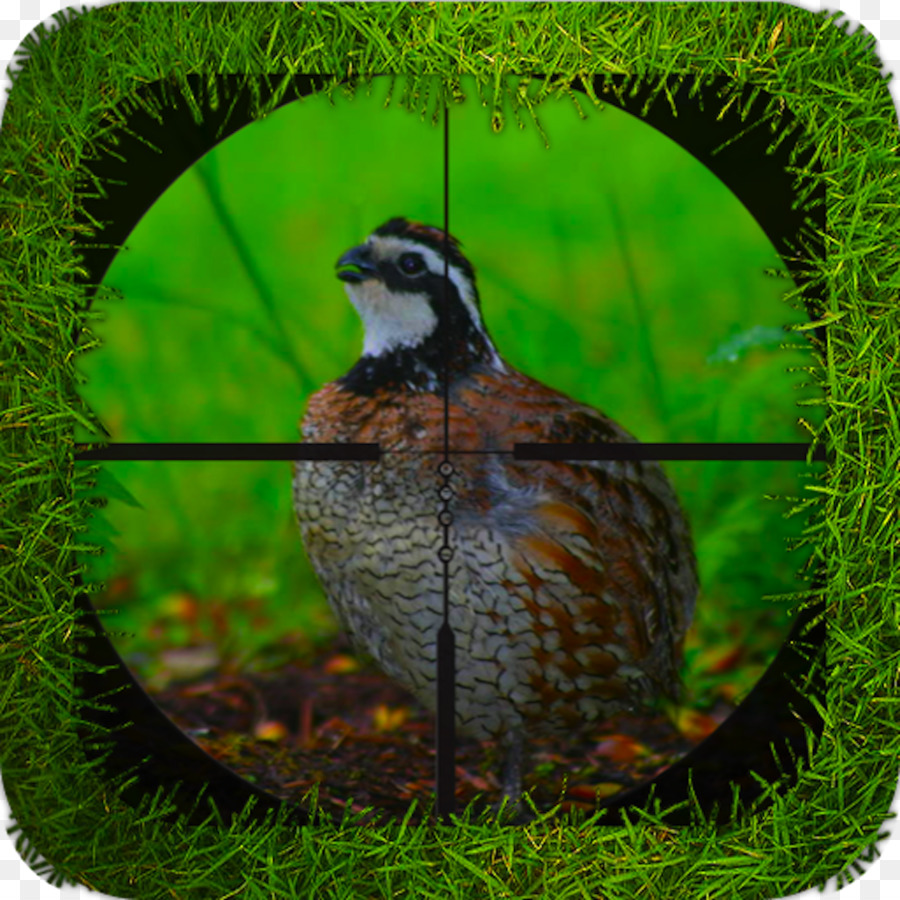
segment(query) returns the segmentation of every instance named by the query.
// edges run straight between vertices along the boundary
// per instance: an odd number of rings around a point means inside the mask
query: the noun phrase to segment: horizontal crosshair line
[[[351,460],[378,461],[381,455],[379,444],[375,443],[291,443],[113,443],[101,448],[83,449],[84,444],[76,444],[76,461],[271,461],[294,460]]]
[[[449,449],[449,455],[512,455],[515,459],[542,461],[566,460],[753,461],[806,461],[809,445],[801,443],[637,443],[600,442],[596,443],[515,443],[512,450],[492,448],[459,450]],[[76,444],[76,460],[81,461],[239,461],[346,460],[377,461],[390,450],[382,451],[378,443],[201,443],[114,443],[101,448],[85,449],[91,445]],[[825,447],[818,446],[811,455],[814,461],[826,461]],[[407,455],[443,453],[443,449],[399,451]]]
[[[515,443],[513,453],[514,458],[521,460],[589,460],[730,461],[805,461],[809,452],[809,445],[801,443],[623,443],[604,442],[600,443]],[[820,446],[813,451],[812,460],[826,461],[825,448]]]

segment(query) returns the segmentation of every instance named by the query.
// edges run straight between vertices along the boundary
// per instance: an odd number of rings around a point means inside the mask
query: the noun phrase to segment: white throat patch
[[[429,271],[434,275],[443,277],[445,272],[444,258],[429,247],[397,237],[374,237],[369,239],[378,256],[398,256],[405,251],[412,251],[422,256]],[[450,265],[447,272],[449,280],[453,283],[475,326],[480,332],[484,330],[480,313],[475,303],[469,282],[457,267]]]
[[[415,347],[436,330],[438,322],[425,293],[391,293],[381,280],[371,279],[358,283],[347,283],[345,287],[348,297],[359,315],[364,327],[363,356],[381,357],[400,347]]]
[[[437,325],[436,317],[424,294],[404,294],[393,296],[387,293],[381,283],[363,282],[355,285],[347,284],[348,295],[362,318],[366,332],[364,354],[378,356],[400,346],[415,346],[425,337],[432,333]],[[397,258],[404,252],[415,252],[422,256],[429,273],[442,277],[445,273],[444,258],[428,246],[399,237],[371,235],[367,241],[377,259]],[[483,336],[494,367],[501,371],[506,371],[506,367],[485,330],[470,282],[460,269],[451,264],[447,268],[447,276],[456,289],[476,330]],[[355,299],[352,291],[360,291]]]

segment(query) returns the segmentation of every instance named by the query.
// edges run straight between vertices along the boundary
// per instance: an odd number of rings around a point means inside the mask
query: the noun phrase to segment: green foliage
[[[896,779],[896,567],[898,464],[897,273],[889,238],[896,230],[895,119],[868,35],[849,36],[828,17],[780,5],[590,4],[175,4],[113,4],[31,38],[6,110],[2,139],[3,284],[0,387],[0,763],[27,859],[40,851],[56,881],[71,880],[122,896],[510,896],[776,896],[798,891],[845,868],[878,838]],[[72,464],[72,435],[101,432],[77,389],[75,362],[91,343],[73,344],[74,327],[97,324],[80,281],[75,211],[89,189],[84,162],[111,142],[124,104],[140,84],[166,78],[173,96],[190,93],[186,73],[273,73],[281,92],[290,90],[290,72],[402,73],[391,105],[432,114],[467,90],[463,76],[474,75],[487,105],[478,112],[508,142],[517,115],[538,143],[552,103],[578,75],[622,73],[630,86],[652,80],[667,103],[661,76],[728,75],[722,109],[749,83],[770,93],[773,117],[784,103],[794,112],[826,175],[798,172],[807,188],[822,176],[828,183],[828,259],[805,259],[826,300],[827,353],[801,363],[827,398],[806,397],[813,431],[834,455],[826,477],[790,487],[807,522],[799,541],[822,567],[829,626],[829,691],[823,738],[796,789],[725,830],[702,820],[675,833],[647,811],[616,830],[542,819],[527,829],[502,830],[463,820],[450,828],[256,828],[245,821],[191,828],[164,823],[165,797],[136,812],[80,756],[73,714],[73,576],[92,547],[134,531],[88,535],[90,496],[114,496],[113,483],[91,486],[97,468]],[[628,315],[605,323],[607,340],[590,346],[555,305],[563,295],[589,299],[576,265],[549,267],[532,254],[548,235],[528,235],[529,215],[515,233],[498,213],[463,218],[464,203],[451,215],[479,269],[492,327],[512,363],[617,415],[644,440],[736,440],[775,439],[785,407],[747,406],[785,359],[764,346],[743,349],[736,333],[781,325],[751,317],[707,322],[705,304],[677,306],[668,318],[644,305],[662,296],[695,297],[696,277],[663,291],[642,276],[662,269],[639,255],[657,249],[618,190],[620,230],[595,233],[604,271],[618,272],[610,294],[627,304]],[[290,440],[305,390],[342,370],[354,350],[347,340],[323,347],[312,335],[351,335],[355,326],[345,303],[313,305],[302,329],[282,303],[290,296],[326,298],[328,293],[288,294],[271,280],[278,258],[316,240],[321,224],[294,219],[274,246],[245,227],[251,213],[210,162],[188,176],[199,207],[219,210],[194,238],[231,241],[236,250],[227,295],[197,278],[171,294],[157,284],[145,304],[177,311],[185,327],[226,331],[238,355],[220,367],[224,376],[244,361],[247,384],[292,384],[294,401],[283,405],[257,391],[252,416],[240,394],[224,394],[213,418],[223,432],[210,433],[201,394],[177,396],[185,432],[170,436],[151,429],[174,419],[148,406],[139,440]],[[684,497],[705,497],[695,528],[721,509],[724,525],[703,538],[714,579],[746,541],[748,509],[725,494],[712,466],[672,472]],[[378,177],[371,177],[373,199],[337,209],[342,236],[315,257],[326,262],[377,223]],[[184,492],[158,478],[160,501],[133,487],[133,471],[112,471],[148,512],[163,505],[193,543]],[[395,182],[384,189],[393,214],[440,219],[419,187],[430,160],[409,156],[409,193],[401,210]],[[576,383],[586,363],[591,371],[635,365],[642,397],[621,408],[611,386]],[[669,328],[693,333],[709,332],[706,346],[680,341],[684,379],[679,387],[661,353]],[[586,226],[577,196],[562,196],[571,218],[547,224],[564,253]],[[280,477],[274,467],[248,476],[232,502],[256,479],[274,502]],[[562,73],[525,91],[511,73]],[[160,368],[178,367],[177,346],[162,343]],[[452,177],[462,190],[476,166],[463,160]],[[295,178],[269,191],[299,191]],[[641,337],[635,354],[627,341],[636,326]],[[715,359],[723,344],[738,361]],[[137,393],[120,395],[130,414]],[[100,352],[94,379],[105,380]],[[535,188],[519,199],[539,203]]]

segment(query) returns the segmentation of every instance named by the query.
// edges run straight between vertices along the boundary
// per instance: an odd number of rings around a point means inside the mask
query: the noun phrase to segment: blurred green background
[[[792,284],[763,232],[735,197],[689,154],[645,123],[611,106],[597,111],[584,101],[584,119],[569,99],[545,102],[538,111],[550,148],[532,125],[495,132],[472,84],[465,101],[450,110],[450,222],[478,273],[485,319],[501,354],[528,374],[605,411],[643,441],[806,441],[797,401],[816,397],[793,369],[812,364],[801,338],[782,329],[804,318],[781,300]],[[99,302],[107,317],[95,329],[105,346],[82,357],[82,393],[117,441],[293,441],[309,393],[348,370],[361,351],[361,327],[333,272],[337,257],[390,217],[400,214],[440,225],[443,220],[443,137],[441,129],[396,105],[384,106],[388,80],[376,80],[370,95],[308,98],[241,130],[187,171],[143,217],[104,281],[122,295]],[[89,537],[108,551],[91,559],[92,574],[109,586],[96,602],[123,656],[152,684],[161,684],[174,670],[161,662],[166,647],[208,647],[211,659],[237,666],[277,665],[311,640],[326,639],[336,628],[305,557],[291,511],[290,466],[286,463],[106,463],[96,490],[112,500],[93,520]],[[703,586],[685,668],[691,698],[701,707],[726,684],[732,699],[744,693],[772,658],[789,626],[786,608],[766,597],[803,587],[794,576],[804,560],[785,548],[804,524],[778,496],[799,497],[810,471],[800,463],[694,463],[666,464],[693,527]]]

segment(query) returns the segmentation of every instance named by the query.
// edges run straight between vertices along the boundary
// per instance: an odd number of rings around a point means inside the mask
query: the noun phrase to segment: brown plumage
[[[516,442],[628,442],[636,439],[606,416],[512,369],[499,356],[482,323],[473,270],[456,243],[446,242],[441,232],[395,218],[339,260],[351,299],[367,327],[364,354],[352,371],[312,396],[302,426],[304,440],[319,442],[378,442],[383,453],[380,462],[301,462],[296,465],[294,501],[306,549],[329,600],[355,644],[431,709],[435,708],[437,630],[442,621],[443,567],[437,556],[444,535],[437,518],[443,504],[438,495],[444,435],[443,351],[450,348],[449,441],[452,462],[450,620],[456,635],[456,705],[458,728],[475,737],[499,739],[508,749],[503,791],[510,796],[520,793],[521,763],[529,735],[574,734],[621,709],[638,709],[660,697],[676,694],[683,641],[693,610],[698,581],[689,530],[672,489],[658,464],[647,461],[554,462],[515,460],[511,451]],[[444,296],[444,251],[449,253],[451,278]]]

